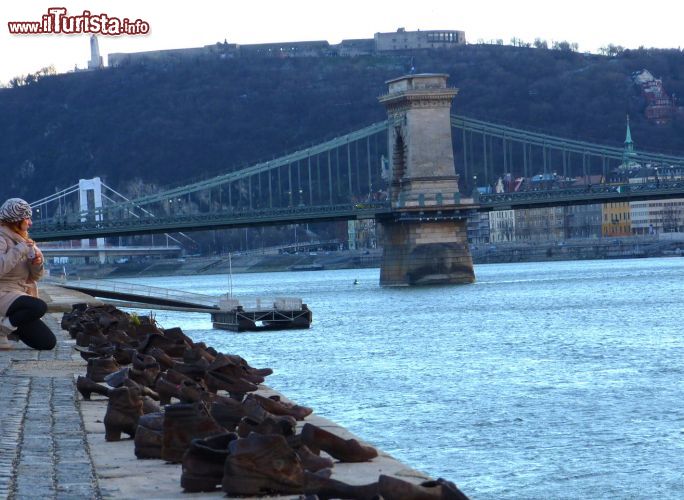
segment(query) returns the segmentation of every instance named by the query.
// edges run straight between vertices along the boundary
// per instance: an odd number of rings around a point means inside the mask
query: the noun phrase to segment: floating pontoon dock
[[[212,312],[211,315],[214,328],[238,331],[278,330],[285,329],[303,329],[311,327],[312,314],[307,305],[302,303],[301,299],[284,297],[272,299],[253,299],[249,301],[227,298],[222,299],[220,303],[221,312]]]

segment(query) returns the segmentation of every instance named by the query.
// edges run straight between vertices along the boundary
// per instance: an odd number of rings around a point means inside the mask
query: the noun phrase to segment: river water
[[[413,468],[454,481],[473,499],[642,498],[684,498],[684,258],[476,265],[477,284],[405,289],[379,288],[377,269],[246,274],[232,276],[234,295],[301,296],[313,311],[314,323],[310,330],[251,333],[238,333],[213,330],[208,316],[157,311],[157,318],[163,327],[181,326],[189,335],[223,351],[240,354],[255,366],[270,366],[276,371],[266,382],[294,400],[339,423]],[[226,293],[230,287],[228,275],[131,279],[126,281],[211,294]]]

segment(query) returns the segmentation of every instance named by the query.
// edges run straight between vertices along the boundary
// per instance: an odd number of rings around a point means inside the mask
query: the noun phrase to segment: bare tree
[[[546,40],[543,40],[539,38],[535,38],[534,43],[533,41],[533,46],[538,49],[548,49],[548,44]]]
[[[672,205],[668,205],[663,208],[662,213],[662,222],[663,232],[666,233],[679,232],[680,226],[681,210]]]
[[[599,52],[603,55],[612,57],[621,55],[625,50],[624,46],[609,44],[607,46],[599,48]]]
[[[554,41],[552,45],[553,50],[568,51],[576,51],[579,44],[575,43],[571,43],[567,41],[563,40],[564,41]]]

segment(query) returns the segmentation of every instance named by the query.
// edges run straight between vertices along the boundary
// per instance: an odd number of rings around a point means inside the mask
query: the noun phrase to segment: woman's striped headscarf
[[[28,202],[19,198],[10,198],[1,205],[0,210],[0,221],[13,223],[32,217],[32,210]]]

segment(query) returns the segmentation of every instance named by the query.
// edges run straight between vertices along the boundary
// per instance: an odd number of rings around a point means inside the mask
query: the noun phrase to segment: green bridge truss
[[[684,183],[666,176],[665,172],[684,168],[684,157],[634,151],[627,159],[632,164],[659,166],[662,174],[639,185],[626,185],[625,181],[610,183],[609,174],[625,161],[625,151],[620,148],[561,138],[486,122],[461,116],[451,115],[455,155],[462,193],[476,192],[474,204],[412,210],[392,210],[387,201],[387,172],[383,172],[387,156],[387,134],[391,124],[387,120],[269,161],[125,202],[105,204],[101,209],[82,212],[68,209],[69,203],[60,203],[60,208],[51,212],[46,206],[34,223],[31,235],[37,240],[57,240],[118,235],[288,224],[364,218],[462,217],[474,210],[484,211],[501,209],[684,197]],[[512,193],[478,194],[473,188],[483,184],[491,186],[496,179],[508,173],[514,177],[559,171],[563,177],[601,175],[602,183],[583,188],[539,189]]]

